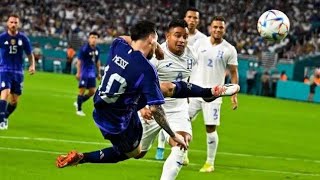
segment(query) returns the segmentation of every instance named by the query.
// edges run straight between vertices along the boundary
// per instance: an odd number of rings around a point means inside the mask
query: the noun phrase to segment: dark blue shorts
[[[84,88],[88,89],[91,88],[95,88],[96,86],[96,78],[81,77],[79,81],[79,83],[78,87],[80,88]]]
[[[117,134],[112,134],[108,132],[107,133],[108,127],[106,126],[99,126],[97,122],[101,120],[101,118],[100,114],[95,111],[94,110],[93,115],[93,116],[96,122],[96,124],[99,128],[104,138],[110,140],[113,145],[113,148],[117,151],[123,153],[128,153],[132,151],[138,147],[140,143],[142,136],[143,129],[142,126],[141,122],[137,113],[136,112],[132,115],[127,128],[119,133]]]
[[[24,78],[23,74],[16,73],[10,72],[0,72],[0,89],[1,91],[5,89],[10,89],[13,94],[21,95],[22,94],[23,82]]]

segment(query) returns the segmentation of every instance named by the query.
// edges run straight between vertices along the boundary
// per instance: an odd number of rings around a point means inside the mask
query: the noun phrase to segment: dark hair
[[[214,16],[211,21],[211,22],[216,21],[221,21],[225,22],[225,18],[222,16]]]
[[[142,20],[144,21],[139,21],[138,23],[131,27],[130,32],[130,34],[132,41],[140,40],[145,38],[151,34],[155,34],[156,32],[156,27],[155,23],[151,22],[152,21]]]
[[[175,19],[171,21],[168,26],[167,31],[168,31],[173,28],[178,27],[187,28],[188,26],[185,20],[181,19]]]
[[[184,14],[184,18],[185,17],[188,11],[192,11],[200,13],[199,14],[199,18],[201,15],[201,14],[199,10],[197,8],[193,7],[190,7],[186,9]]]
[[[17,18],[20,19],[19,15],[17,14],[9,14],[8,19],[11,17]]]
[[[92,31],[89,33],[89,37],[92,35],[97,36],[99,39],[99,35],[96,31]]]

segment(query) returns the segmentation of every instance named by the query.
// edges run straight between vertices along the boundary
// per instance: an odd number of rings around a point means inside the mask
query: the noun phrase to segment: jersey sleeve
[[[151,66],[145,74],[144,73],[144,78],[142,84],[142,92],[144,95],[145,100],[146,98],[146,104],[149,105],[157,105],[164,104],[164,99],[163,95],[161,91],[159,82],[158,77],[155,71]]]
[[[229,49],[232,50],[230,52],[230,56],[228,60],[228,63],[226,64],[231,65],[238,65],[237,55],[237,51],[236,51],[235,47],[231,46],[233,48]]]
[[[23,47],[26,54],[29,55],[32,53],[32,48],[31,43],[28,37],[24,36],[23,40],[24,42],[23,41],[24,46]]]
[[[84,57],[84,51],[82,46],[79,51],[77,56],[80,61],[83,61]]]

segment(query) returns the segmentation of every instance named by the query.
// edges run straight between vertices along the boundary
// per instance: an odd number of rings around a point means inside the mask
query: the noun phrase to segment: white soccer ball
[[[257,28],[260,35],[260,36],[269,41],[274,41],[278,42],[284,39],[287,35],[289,31],[290,27],[290,22],[287,16],[282,12],[278,10],[269,10],[265,12],[264,12],[260,17],[257,24]]]

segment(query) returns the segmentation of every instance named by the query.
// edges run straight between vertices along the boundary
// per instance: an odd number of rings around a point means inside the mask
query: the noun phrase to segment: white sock
[[[163,130],[161,130],[158,135],[158,148],[160,148],[164,149],[165,147],[165,141],[166,143],[165,136]]]
[[[188,151],[186,150],[185,152],[184,159],[188,158]]]
[[[162,172],[161,179],[159,180],[174,180],[177,176],[179,172],[182,167],[183,160],[185,155],[185,151],[184,150],[180,150],[180,147],[176,146],[171,148],[171,152],[167,159],[166,160],[163,166],[163,170]]]
[[[217,151],[219,139],[218,136],[217,131],[215,131],[211,133],[207,133],[207,163],[212,164],[210,165],[214,165],[215,158]]]

